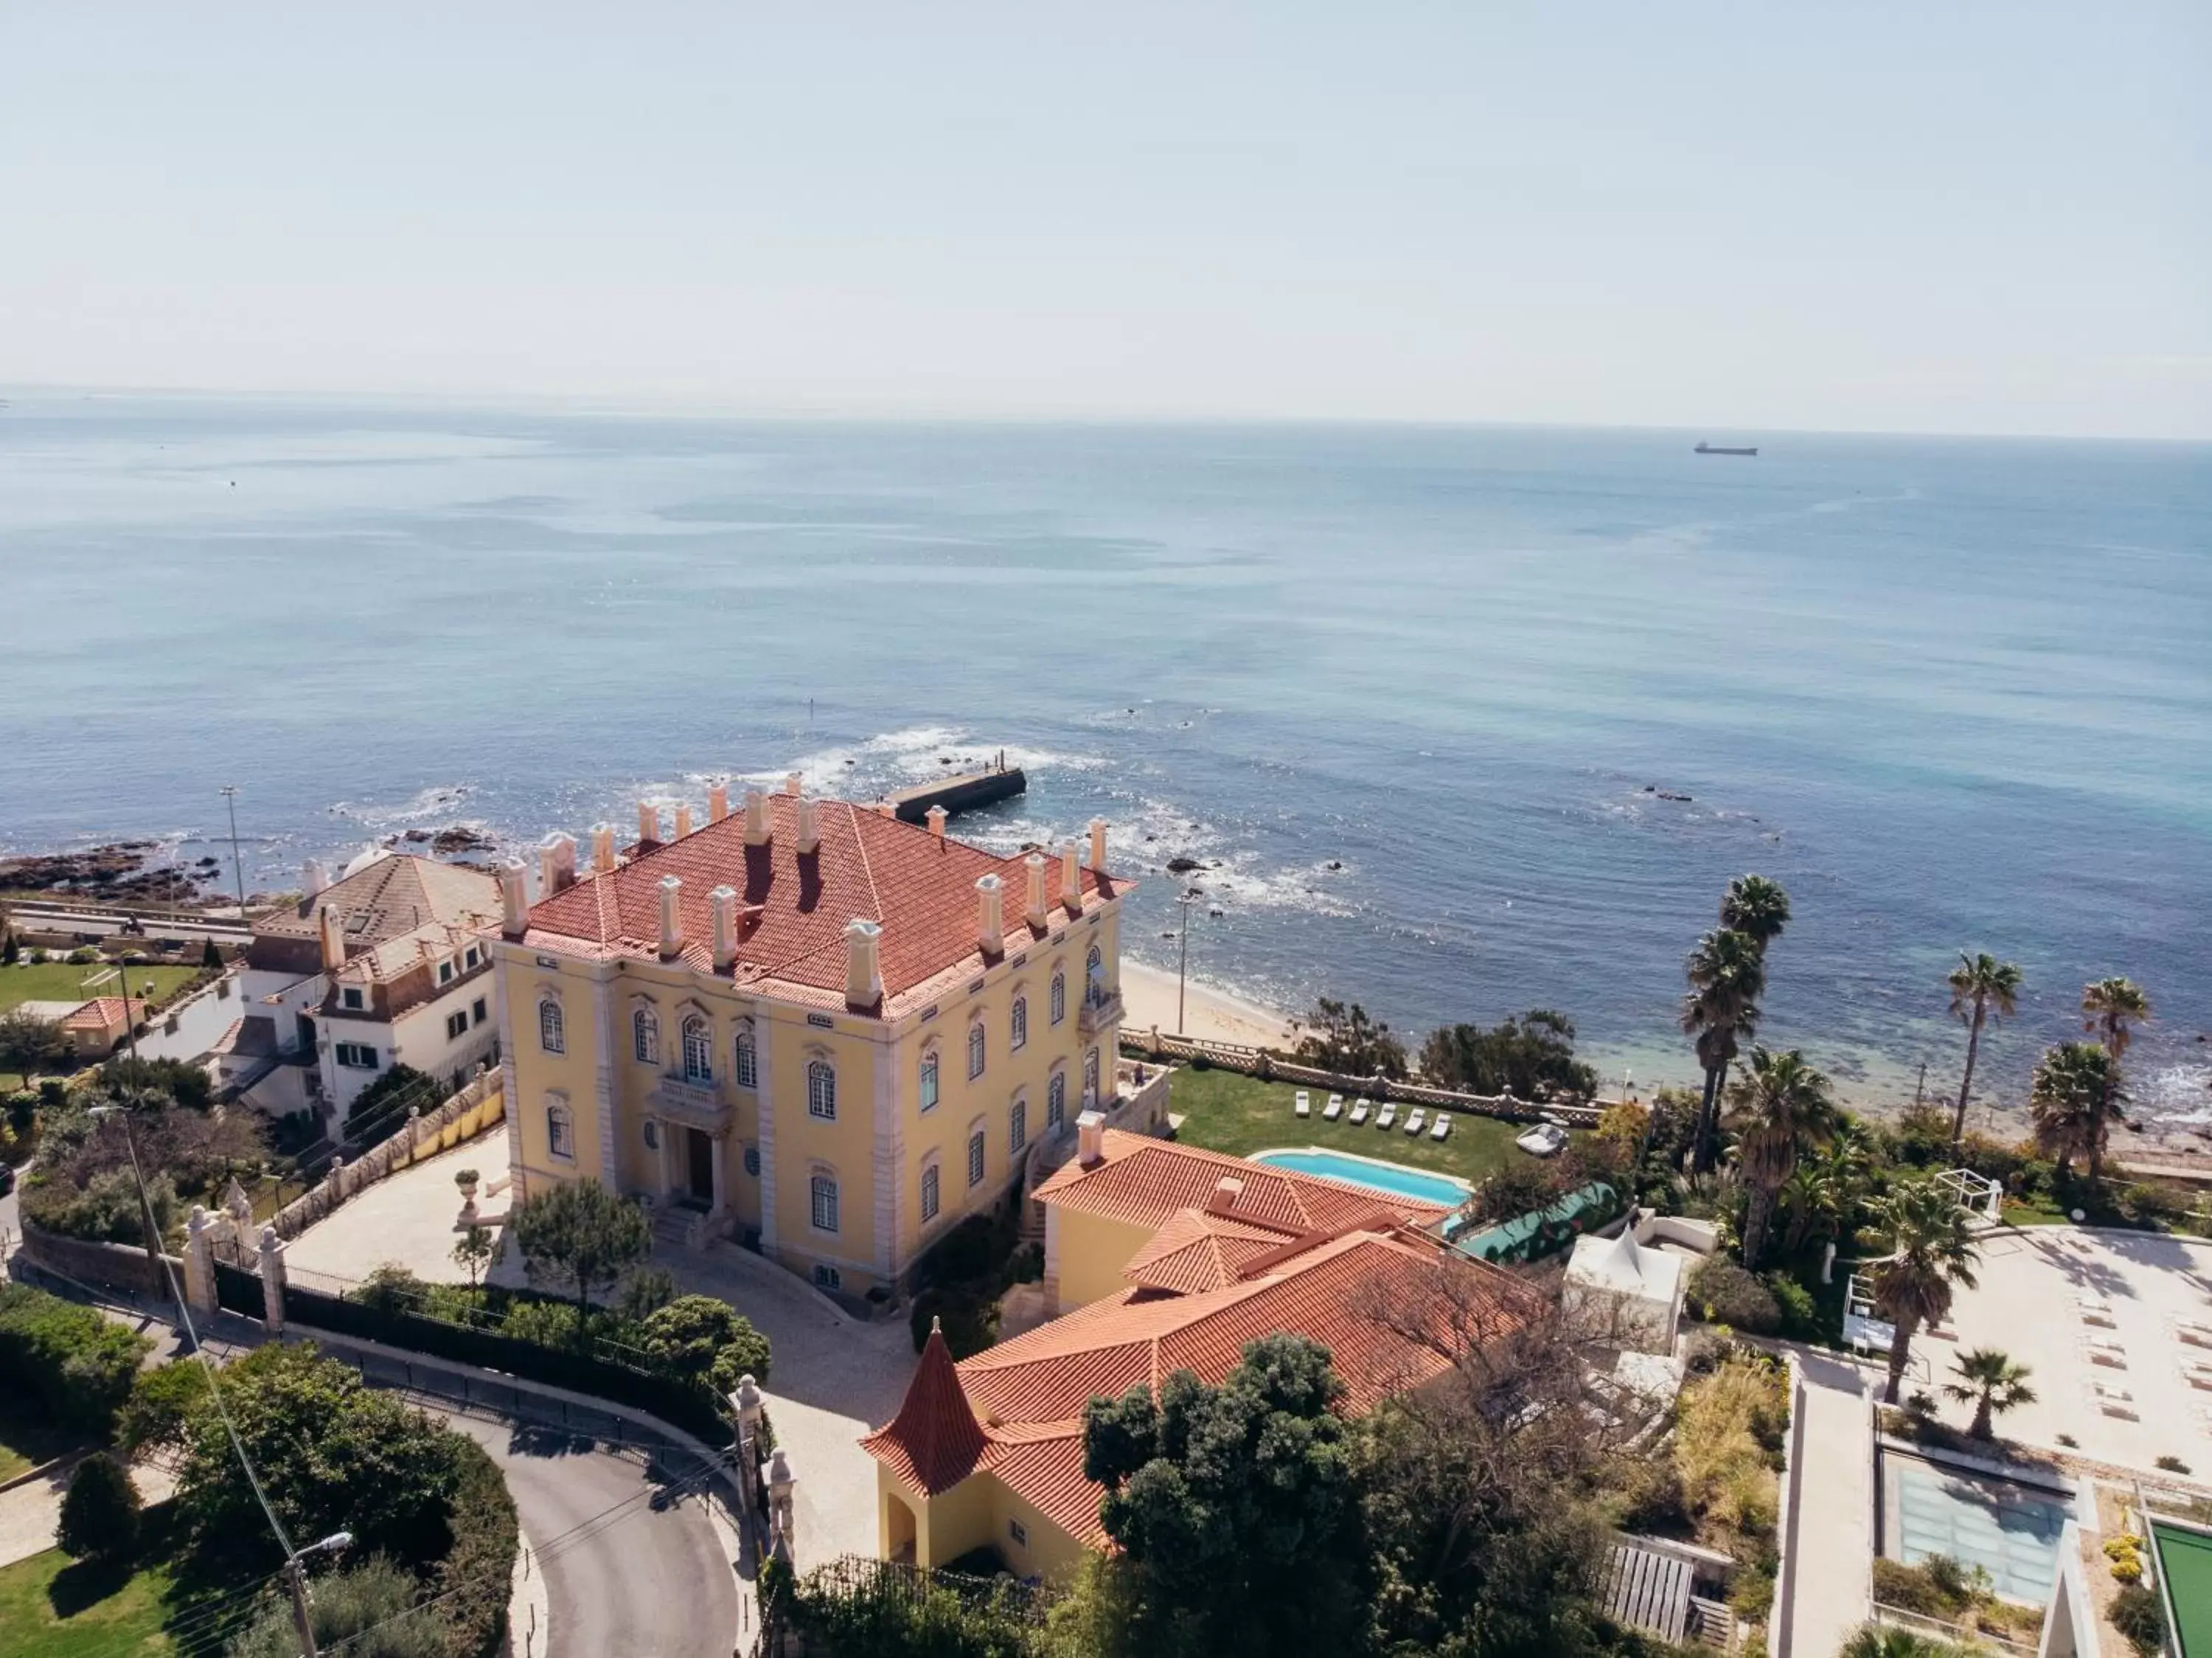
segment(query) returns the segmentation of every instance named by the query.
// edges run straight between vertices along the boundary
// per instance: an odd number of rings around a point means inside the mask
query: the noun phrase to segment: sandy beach
[[[1288,1020],[1284,1015],[1194,980],[1188,981],[1184,998],[1182,1034],[1207,1039],[1254,1046],[1289,1047]],[[1125,956],[1121,963],[1121,990],[1126,1009],[1124,1029],[1133,1036],[1156,1025],[1164,1034],[1175,1034],[1177,1029],[1177,983],[1176,974],[1140,964]]]

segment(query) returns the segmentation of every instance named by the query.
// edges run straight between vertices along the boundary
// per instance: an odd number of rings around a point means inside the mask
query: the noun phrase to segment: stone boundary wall
[[[1334,1072],[1285,1058],[1272,1050],[1162,1034],[1156,1028],[1148,1033],[1122,1033],[1123,1052],[1149,1059],[1204,1060],[1208,1064],[1266,1080],[1297,1083],[1347,1094],[1362,1094],[1378,1101],[1394,1100],[1513,1121],[1532,1121],[1547,1113],[1573,1126],[1595,1127],[1608,1100],[1586,1106],[1533,1102],[1509,1095],[1483,1096],[1376,1076],[1363,1077]]]
[[[165,1301],[170,1296],[167,1275],[150,1263],[143,1247],[77,1239],[48,1232],[27,1222],[21,1231],[22,1253],[33,1266],[45,1269],[59,1277],[103,1289],[118,1289]],[[179,1257],[164,1256],[179,1286],[185,1280],[184,1262]]]
[[[406,1125],[348,1164],[343,1158],[334,1159],[322,1181],[276,1212],[271,1221],[280,1238],[289,1240],[324,1218],[360,1191],[412,1164],[433,1157],[479,1135],[505,1118],[501,1071],[488,1070],[426,1115],[410,1107]]]

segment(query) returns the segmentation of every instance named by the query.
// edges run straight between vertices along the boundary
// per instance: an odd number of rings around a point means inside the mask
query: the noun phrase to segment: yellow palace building
[[[639,840],[618,850],[611,826],[594,828],[585,870],[569,837],[544,842],[534,905],[519,859],[501,867],[502,927],[491,943],[500,981],[513,1195],[517,1202],[557,1182],[585,1178],[693,1216],[696,1234],[732,1236],[847,1298],[904,1290],[915,1260],[963,1216],[989,1207],[1020,1179],[1032,1139],[1060,1131],[1113,1082],[1121,1006],[1118,946],[1121,899],[1130,886],[1106,875],[1104,824],[1091,823],[1087,868],[1077,846],[1004,858],[946,837],[941,809],[918,826],[874,807],[802,797],[795,776],[778,795],[751,790],[734,814],[717,788],[701,827],[680,808],[668,841],[656,808],[641,806]]]

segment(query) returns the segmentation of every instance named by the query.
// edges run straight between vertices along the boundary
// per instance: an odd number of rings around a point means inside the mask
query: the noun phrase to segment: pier
[[[1025,793],[1027,777],[1020,766],[1007,766],[1001,757],[996,763],[981,771],[941,778],[889,795],[896,817],[908,823],[923,823],[931,808],[941,805],[949,817]]]

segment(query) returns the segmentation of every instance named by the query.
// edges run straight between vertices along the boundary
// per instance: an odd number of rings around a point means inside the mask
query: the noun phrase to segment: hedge
[[[437,1569],[434,1589],[441,1618],[452,1636],[450,1649],[457,1658],[491,1658],[506,1651],[507,1614],[520,1536],[516,1509],[498,1468],[477,1443],[457,1433],[455,1451],[459,1478],[448,1515],[452,1544]]]
[[[112,1433],[116,1414],[129,1396],[143,1356],[152,1349],[153,1342],[89,1309],[23,1284],[0,1284],[0,1394],[29,1398],[55,1423],[104,1442]]]

